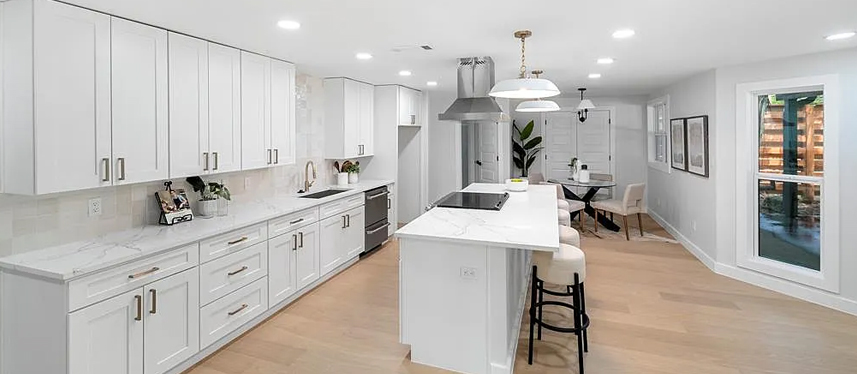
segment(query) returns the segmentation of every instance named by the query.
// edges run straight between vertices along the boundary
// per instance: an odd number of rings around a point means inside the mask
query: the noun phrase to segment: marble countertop
[[[61,281],[67,281],[117,265],[177,248],[217,235],[259,223],[291,213],[362,193],[368,190],[393,183],[391,180],[364,180],[359,183],[340,188],[331,185],[330,189],[348,189],[346,192],[319,199],[299,198],[297,194],[267,199],[260,199],[230,206],[229,216],[204,219],[196,216],[193,221],[170,226],[151,225],[135,229],[109,234],[85,241],[75,242],[48,248],[0,258],[0,268],[13,270]],[[319,188],[311,193],[323,190]]]
[[[509,192],[510,197],[500,211],[448,208],[433,208],[397,231],[395,236],[405,239],[409,238],[426,239],[450,242],[481,244],[500,247],[550,251],[556,252],[559,247],[559,234],[557,216],[556,188],[552,185],[529,185],[527,192]],[[506,192],[503,184],[487,184],[475,183],[462,190],[468,192],[486,192],[501,193]]]

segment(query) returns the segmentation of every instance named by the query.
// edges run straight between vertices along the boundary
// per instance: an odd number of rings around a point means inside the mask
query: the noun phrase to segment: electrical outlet
[[[89,200],[88,205],[88,216],[92,217],[93,216],[97,216],[101,215],[102,211],[102,202],[101,198],[94,198]]]
[[[462,278],[471,279],[477,279],[477,272],[476,268],[466,267],[461,267],[460,270],[460,275]]]
[[[252,184],[252,178],[250,177],[245,177],[244,180],[244,188],[245,190],[249,190],[251,188]]]

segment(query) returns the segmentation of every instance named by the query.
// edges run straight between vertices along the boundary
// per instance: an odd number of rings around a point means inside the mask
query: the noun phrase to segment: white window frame
[[[647,115],[648,153],[648,167],[669,174],[673,170],[670,166],[671,150],[671,142],[669,138],[670,104],[670,97],[667,95],[652,100],[647,103]],[[665,108],[664,115],[664,127],[662,133],[659,134],[656,128],[658,122],[654,117],[656,114],[655,107],[663,104]],[[666,137],[665,152],[665,156],[663,161],[657,161],[656,138],[658,135]]]
[[[737,266],[838,294],[840,286],[840,254],[839,161],[840,115],[842,107],[839,75],[819,76],[751,83],[737,85],[736,96],[736,179],[736,230],[737,238],[736,254]],[[821,212],[821,231],[820,272],[810,269],[758,256],[757,250],[758,238],[758,178],[766,179],[769,175],[758,172],[758,130],[759,126],[758,105],[758,95],[806,91],[823,91],[825,104],[824,109],[824,175],[820,185],[822,193]],[[770,176],[779,180],[818,183],[817,178],[798,176]]]

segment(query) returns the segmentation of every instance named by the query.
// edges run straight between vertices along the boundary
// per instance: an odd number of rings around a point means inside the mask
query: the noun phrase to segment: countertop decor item
[[[525,178],[528,176],[528,170],[536,159],[537,154],[544,148],[540,146],[542,142],[542,136],[537,136],[530,139],[534,129],[534,121],[530,121],[522,130],[518,128],[513,120],[513,127],[517,135],[513,137],[513,160],[516,167],[522,170],[521,176]]]
[[[185,192],[183,189],[173,190],[171,181],[164,182],[165,190],[159,191],[154,194],[158,203],[161,211],[159,220],[159,224],[166,225],[172,225],[178,223],[190,221],[193,219],[193,213],[190,207],[190,204]]]
[[[527,190],[529,183],[527,179],[517,178],[507,179],[505,183],[507,191],[520,192],[528,191]]]
[[[231,194],[227,187],[221,183],[213,182],[206,183],[199,177],[190,177],[185,180],[193,187],[195,192],[200,193],[200,199],[198,203],[199,212],[201,216],[209,218],[218,215],[222,216],[228,214],[228,203],[231,199]],[[218,200],[224,200],[221,202]]]
[[[348,184],[354,184],[359,182],[359,174],[360,170],[359,161],[352,163],[348,162],[348,166],[343,168],[343,172],[348,173]]]
[[[571,175],[572,180],[577,180],[578,178],[578,165],[579,161],[578,158],[574,157],[568,165],[570,167]]]
[[[555,84],[549,80],[538,78],[530,78],[527,74],[527,70],[525,58],[525,42],[533,33],[529,30],[521,30],[514,33],[514,37],[521,40],[521,64],[519,78],[504,80],[496,84],[489,93],[490,96],[497,97],[515,99],[534,99],[557,96],[561,93]]]
[[[584,164],[584,165],[581,166],[581,170],[578,173],[579,178],[578,180],[582,183],[589,183],[590,181],[590,171],[588,170],[588,166]]]

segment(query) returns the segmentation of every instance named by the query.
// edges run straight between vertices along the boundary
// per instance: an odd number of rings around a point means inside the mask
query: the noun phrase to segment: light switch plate
[[[102,202],[101,198],[93,198],[89,200],[88,205],[88,216],[90,217],[97,216],[101,215],[102,211]]]
[[[460,275],[462,278],[469,279],[477,279],[477,270],[476,268],[468,267],[461,267],[460,270]]]

